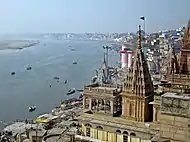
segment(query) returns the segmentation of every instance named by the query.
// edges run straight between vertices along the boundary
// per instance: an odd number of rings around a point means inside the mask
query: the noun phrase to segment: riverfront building
[[[157,90],[154,90],[154,87],[151,78],[146,60],[142,51],[141,42],[141,30],[139,25],[138,46],[134,54],[134,58],[131,66],[125,76],[125,80],[122,86],[107,84],[103,84],[96,86],[89,86],[84,89],[83,102],[83,113],[80,118],[82,126],[82,131],[83,135],[95,139],[108,142],[190,142],[190,95],[188,95],[190,88],[189,78],[190,68],[190,22],[189,22],[184,35],[179,59],[175,58],[175,54],[171,48],[170,59],[168,65],[168,71],[165,76],[165,80],[160,83]]]

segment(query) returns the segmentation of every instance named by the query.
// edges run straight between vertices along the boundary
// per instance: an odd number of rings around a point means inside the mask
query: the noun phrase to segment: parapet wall
[[[190,105],[190,101],[189,97],[182,96],[178,95],[172,96],[171,94],[171,97],[165,96],[164,95],[161,97],[161,101],[160,112],[164,114],[179,116],[184,117],[190,118],[190,111],[189,107]]]

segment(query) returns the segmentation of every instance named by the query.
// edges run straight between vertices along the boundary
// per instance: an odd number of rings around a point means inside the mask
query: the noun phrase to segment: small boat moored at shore
[[[32,112],[36,110],[36,106],[32,105],[34,106],[29,107],[29,112]]]
[[[67,95],[70,95],[75,93],[75,88],[71,89],[67,92]]]

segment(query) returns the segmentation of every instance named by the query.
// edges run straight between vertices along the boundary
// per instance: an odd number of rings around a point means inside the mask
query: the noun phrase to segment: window
[[[103,130],[103,127],[101,126],[97,126],[96,129]]]
[[[132,132],[130,135],[132,136],[136,136],[136,134]]]
[[[121,131],[120,130],[116,130],[117,135],[118,134],[121,134]]]
[[[123,133],[123,142],[128,142],[128,133],[129,132],[125,131]]]
[[[90,128],[88,126],[86,129],[86,136],[90,137]]]
[[[86,136],[90,137],[90,128],[93,127],[89,124],[84,125],[86,126]]]

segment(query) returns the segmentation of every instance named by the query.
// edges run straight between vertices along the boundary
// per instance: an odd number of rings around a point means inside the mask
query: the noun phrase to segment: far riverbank
[[[24,48],[28,48],[29,47],[34,46],[40,43],[38,40],[0,40],[0,50],[4,50],[8,49],[15,50],[20,49],[20,50]]]

